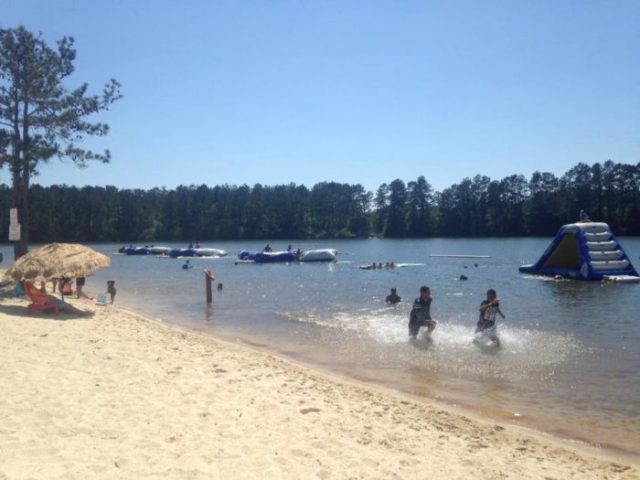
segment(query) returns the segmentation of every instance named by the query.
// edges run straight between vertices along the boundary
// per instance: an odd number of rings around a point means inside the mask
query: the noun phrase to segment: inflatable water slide
[[[529,265],[524,265],[519,268],[519,272],[555,276],[559,275],[566,278],[585,280],[606,280],[626,282],[633,282],[640,281],[638,274],[621,245],[606,223],[598,222],[581,222],[562,226],[551,243],[536,263]]]

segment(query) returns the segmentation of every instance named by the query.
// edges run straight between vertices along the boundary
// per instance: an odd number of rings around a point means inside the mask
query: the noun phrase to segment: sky
[[[110,77],[119,80],[124,98],[94,119],[111,125],[109,136],[84,141],[84,147],[112,151],[112,162],[79,169],[69,161],[52,160],[41,168],[35,182],[45,185],[114,185],[120,188],[174,188],[178,185],[256,184],[270,185],[294,182],[310,186],[323,180],[362,184],[371,191],[397,178],[408,182],[423,174],[437,191],[480,173],[498,179],[513,174],[530,175],[537,170],[562,174],[579,162],[640,163],[640,1],[636,0],[509,0],[386,0],[289,0],[143,1],[135,0],[0,0],[0,28],[23,26],[42,35],[52,45],[64,35],[74,36],[78,53],[75,73],[69,78],[69,88],[88,82],[91,92],[98,93]],[[0,182],[9,182],[8,171],[0,171]]]

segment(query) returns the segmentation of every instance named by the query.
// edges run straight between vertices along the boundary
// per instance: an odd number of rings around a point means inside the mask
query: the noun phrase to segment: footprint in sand
[[[300,413],[305,414],[305,415],[309,413],[315,413],[320,412],[320,409],[312,407],[308,408],[304,408],[300,410]]]

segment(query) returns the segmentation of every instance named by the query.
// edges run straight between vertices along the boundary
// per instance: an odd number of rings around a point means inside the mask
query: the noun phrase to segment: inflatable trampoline
[[[335,261],[337,257],[337,249],[314,249],[305,251],[301,254],[300,261],[303,262],[328,262]]]
[[[531,265],[524,265],[519,268],[519,272],[553,276],[560,275],[567,278],[586,280],[602,280],[604,276],[608,279],[616,276],[625,277],[634,277],[640,280],[638,274],[621,245],[606,223],[596,222],[583,222],[572,224],[564,225],[536,263]]]
[[[290,251],[257,252],[242,250],[238,255],[239,260],[244,261],[252,261],[256,263],[267,263],[288,262],[292,262],[297,260],[295,253]]]

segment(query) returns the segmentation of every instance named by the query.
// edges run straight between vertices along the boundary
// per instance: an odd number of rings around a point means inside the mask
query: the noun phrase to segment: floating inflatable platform
[[[125,254],[130,256],[133,255],[148,255],[149,253],[149,247],[135,247],[129,246],[131,247],[122,247],[117,251],[120,253]]]
[[[170,250],[169,254],[172,258],[185,257],[221,257],[225,256],[229,253],[225,250],[210,248],[176,248]]]
[[[290,262],[297,261],[295,253],[296,252],[288,251],[257,252],[242,250],[238,255],[239,260],[244,261],[252,261],[256,263],[267,263]]]
[[[536,263],[531,265],[524,265],[519,268],[519,272],[553,276],[560,275],[567,278],[585,280],[601,280],[607,277],[622,277],[628,282],[628,277],[638,278],[638,274],[621,245],[606,223],[598,222],[582,222],[573,224],[564,225]]]
[[[304,251],[300,257],[300,262],[328,262],[335,261],[337,257],[337,249],[314,249],[310,250]]]
[[[478,255],[458,254],[431,254],[430,257],[437,258],[457,258],[480,259],[487,259],[491,258],[491,256],[485,255]]]

